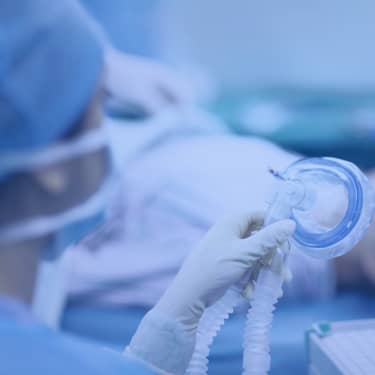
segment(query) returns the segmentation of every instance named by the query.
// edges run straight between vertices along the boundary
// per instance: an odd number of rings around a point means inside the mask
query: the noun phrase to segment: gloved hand
[[[177,276],[157,305],[148,313],[130,344],[129,351],[138,357],[169,374],[183,374],[190,360],[194,348],[196,331],[200,319],[205,309],[213,304],[224,295],[228,288],[240,281],[263,258],[268,256],[278,247],[283,245],[294,232],[295,226],[294,222],[289,220],[281,221],[259,230],[263,225],[263,214],[254,213],[230,218],[215,225],[207,234],[186,260]],[[159,350],[157,355],[151,353],[153,344]]]
[[[181,105],[191,103],[193,95],[192,90],[184,80],[171,70],[160,64],[144,58],[128,55],[116,50],[113,48],[108,48],[106,55],[107,69],[106,84],[106,88],[110,96],[110,109],[121,112],[133,114],[140,117],[152,115],[169,105]]]
[[[295,228],[294,222],[290,220],[282,221],[269,226],[259,231],[263,224],[263,213],[254,213],[250,215],[243,215],[227,219],[214,226],[206,235],[198,246],[185,261],[180,271],[172,284],[155,308],[156,311],[162,311],[173,317],[182,323],[194,326],[199,320],[205,309],[213,304],[224,295],[228,288],[236,283],[254,267],[261,258],[265,258],[278,247],[282,246],[291,235]],[[253,234],[254,230],[259,232]]]

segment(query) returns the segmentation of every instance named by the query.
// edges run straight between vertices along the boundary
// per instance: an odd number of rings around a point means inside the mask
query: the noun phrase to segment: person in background
[[[0,0],[0,9],[0,176],[0,346],[0,372],[6,374],[147,374],[152,373],[184,375],[194,348],[197,325],[205,309],[217,301],[232,284],[239,282],[248,273],[271,256],[277,247],[283,245],[293,233],[295,224],[287,219],[263,229],[263,213],[241,214],[224,220],[212,228],[188,257],[174,281],[157,304],[144,318],[123,356],[101,349],[90,343],[49,330],[37,321],[30,312],[39,265],[42,260],[52,262],[56,261],[68,246],[81,238],[102,221],[107,198],[110,194],[114,176],[110,152],[102,119],[104,54],[102,45],[92,22],[74,0],[54,2],[47,0]]]
[[[143,12],[144,18],[151,23],[151,16],[147,18],[147,9],[153,10],[152,2],[147,1],[147,5],[141,3],[132,5],[128,2],[108,4],[108,2],[96,1],[76,0],[88,14],[101,37],[105,51],[106,62],[108,68],[106,74],[106,89],[108,94],[107,107],[110,111],[130,117],[141,118],[152,116],[167,108],[188,105],[194,101],[193,88],[184,77],[179,74],[171,67],[157,61],[145,53],[144,49],[152,49],[145,37],[136,26],[136,20],[132,20],[131,16],[137,18],[136,12],[131,12],[133,6]],[[129,10],[131,14],[127,14]]]
[[[186,121],[182,112],[175,122],[180,124],[173,138],[162,129],[157,130],[158,118],[144,133],[145,140],[154,131],[152,151],[143,148],[144,155],[137,155],[137,159],[130,165],[123,161],[126,186],[135,185],[136,197],[130,205],[127,201],[130,192],[117,196],[113,203],[117,217],[109,222],[107,227],[116,226],[128,231],[126,238],[120,235],[113,241],[104,241],[99,232],[96,239],[81,244],[75,264],[83,262],[86,266],[73,271],[70,286],[74,301],[82,300],[94,304],[110,304],[152,306],[166,287],[179,267],[191,241],[200,236],[213,222],[214,218],[231,208],[241,207],[244,203],[253,206],[267,200],[265,192],[272,179],[266,175],[269,166],[283,168],[296,159],[296,155],[249,137],[245,139],[227,133],[221,137],[206,137],[204,120],[199,124],[200,119],[193,119],[202,130],[199,136],[182,125]],[[355,251],[334,261],[325,262],[312,260],[298,254],[290,261],[294,277],[292,283],[286,286],[287,297],[295,298],[311,298],[318,299],[332,296],[335,290],[346,287],[371,286],[374,272],[366,254],[371,254],[371,241],[364,239]],[[110,33],[113,41],[122,49],[145,54],[143,47],[150,53],[150,40],[151,18],[148,12],[156,2],[114,4],[110,9],[103,0],[82,2]],[[170,100],[169,104],[188,103],[187,91],[176,76],[162,68],[164,72],[159,74],[161,66],[142,59],[145,64],[144,95],[138,96],[136,101],[142,108],[147,100],[155,95],[146,95],[162,84],[153,85],[156,77],[164,77],[163,83],[166,87],[173,82],[167,91],[177,93],[178,100]],[[130,109],[126,97],[137,90],[127,90],[127,72],[133,69],[121,69],[126,66],[127,55],[116,50],[112,65],[113,93],[124,93],[122,104],[117,101],[117,108]],[[161,192],[152,179],[158,180],[169,195],[174,195],[174,203],[185,205],[186,199],[197,216],[195,221],[185,217],[186,212],[180,210],[180,218],[160,202],[166,192]],[[140,267],[119,270],[117,279],[114,271],[105,276],[105,268],[115,267],[119,259],[152,258],[149,253],[154,251],[160,249],[158,262],[154,261],[148,266],[143,262],[136,262]],[[134,224],[138,220],[149,220],[149,227],[141,229],[149,241],[144,242],[142,247],[136,245],[137,252],[126,252],[123,248],[134,248],[129,228],[142,228],[141,224]],[[134,22],[139,22],[145,29],[135,28],[139,32],[132,38],[127,38],[122,34],[134,34],[134,29],[128,28],[126,10],[133,10],[138,16]],[[137,215],[128,215],[119,209],[123,205],[125,211],[129,210],[135,201],[139,202]],[[161,232],[165,242],[173,243],[174,252],[166,253],[164,244],[157,238]],[[128,144],[133,142],[132,134],[125,131],[114,142],[127,144],[119,138],[128,139]],[[250,194],[243,203],[242,197],[244,192],[240,186],[249,186],[258,194]],[[166,102],[160,105],[160,96],[156,107],[147,113],[154,115],[165,107]],[[190,149],[205,142],[204,152],[191,154]],[[194,184],[195,177],[200,179],[200,188],[197,193]],[[177,228],[183,241],[168,228]],[[161,219],[168,230],[156,227]],[[227,150],[223,161],[219,156],[221,149]],[[163,157],[173,152],[173,161]],[[140,45],[129,43],[140,37]],[[146,181],[145,176],[151,172],[153,177]],[[148,285],[149,294],[144,293],[144,285]],[[141,179],[143,190],[137,188]],[[177,191],[183,185],[185,192]],[[102,289],[101,284],[108,286]],[[177,211],[182,207],[174,207]]]

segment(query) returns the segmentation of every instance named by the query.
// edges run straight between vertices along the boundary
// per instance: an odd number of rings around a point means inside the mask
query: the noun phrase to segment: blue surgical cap
[[[103,51],[101,41],[94,23],[80,6],[77,0],[0,0],[0,153],[14,152],[31,151],[48,145],[68,132],[86,108],[97,87],[103,64]]]

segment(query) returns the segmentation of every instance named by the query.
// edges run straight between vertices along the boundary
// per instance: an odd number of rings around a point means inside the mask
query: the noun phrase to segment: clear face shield
[[[64,293],[64,272],[58,260],[64,250],[80,240],[104,219],[106,204],[113,189],[113,169],[106,128],[101,123],[101,106],[99,105],[85,115],[71,133],[66,135],[57,142],[45,148],[31,152],[15,152],[3,154],[0,160],[0,248],[11,249],[21,247],[27,250],[39,251],[42,259],[34,295],[34,312],[53,326],[57,318],[57,304],[61,305]]]

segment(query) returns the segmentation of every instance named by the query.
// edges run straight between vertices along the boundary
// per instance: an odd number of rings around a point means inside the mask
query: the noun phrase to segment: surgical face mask
[[[34,315],[45,324],[52,328],[58,327],[65,304],[67,289],[67,278],[70,271],[69,254],[63,254],[68,248],[88,235],[95,227],[100,225],[104,221],[105,215],[104,210],[101,210],[96,213],[68,224],[52,235],[45,241],[46,245],[43,250],[42,259],[40,263],[34,292],[32,308]]]
[[[292,241],[295,248],[314,258],[327,259],[342,255],[351,250],[364,235],[374,216],[375,204],[375,193],[366,176],[353,164],[342,160],[331,158],[312,158],[300,160],[293,164],[282,173],[273,172],[278,181],[275,187],[275,191],[267,217],[273,221],[285,218],[292,218],[296,223],[296,230]]]
[[[43,244],[42,257],[38,273],[33,302],[33,311],[38,318],[50,326],[57,327],[65,298],[66,272],[66,263],[62,254],[69,246],[79,241],[103,221],[107,202],[113,190],[114,182],[114,174],[111,155],[109,150],[106,129],[102,127],[85,132],[72,140],[56,144],[44,150],[27,154],[9,154],[0,159],[0,193],[1,206],[0,217],[0,249],[3,244],[7,246],[20,242],[27,243],[39,238]]]

